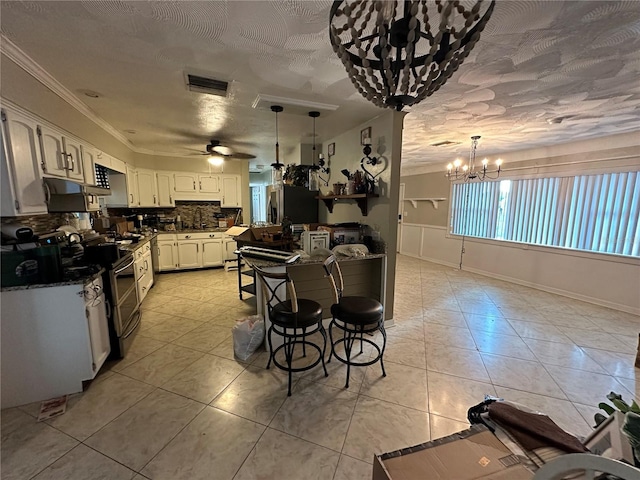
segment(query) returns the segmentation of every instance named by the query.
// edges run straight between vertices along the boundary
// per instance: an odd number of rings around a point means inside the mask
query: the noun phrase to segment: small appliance
[[[314,250],[321,248],[324,249],[329,249],[330,241],[330,232],[326,231],[303,231],[301,236],[302,246],[303,250],[307,253],[311,255],[313,254]]]

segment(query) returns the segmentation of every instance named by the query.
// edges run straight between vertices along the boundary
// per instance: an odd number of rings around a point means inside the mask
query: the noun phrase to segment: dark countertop
[[[229,228],[217,228],[210,227],[212,228],[196,229],[184,229],[173,231],[158,231],[157,234],[172,234],[195,233],[222,233],[226,232]]]
[[[41,288],[57,287],[73,285],[83,285],[87,283],[91,282],[101,276],[105,272],[105,268],[100,268],[97,272],[87,275],[75,279],[52,283],[42,284],[33,284],[17,286],[5,287],[1,288],[0,292],[4,292],[22,290]]]
[[[316,264],[320,264],[325,261],[326,257],[322,256],[312,256],[308,257],[302,257],[293,263],[285,263],[266,260],[255,258],[243,258],[246,262],[254,265],[259,268],[266,268],[279,266],[292,267]],[[341,255],[336,255],[337,260],[339,263],[353,261],[376,259],[386,257],[386,254],[376,254],[370,253],[366,255],[350,257]]]

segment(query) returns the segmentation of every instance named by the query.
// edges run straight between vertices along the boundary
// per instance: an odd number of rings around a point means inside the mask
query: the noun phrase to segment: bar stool
[[[269,315],[271,325],[267,332],[270,356],[266,369],[269,369],[272,361],[276,367],[288,372],[288,396],[291,396],[292,373],[309,370],[321,362],[326,378],[328,374],[324,359],[327,341],[326,332],[322,323],[322,306],[317,302],[307,299],[297,298],[294,284],[288,273],[278,273],[268,272],[254,265],[250,264],[261,284]],[[292,361],[296,345],[302,345],[303,357],[306,357],[306,347],[309,346],[318,351],[319,358],[309,365],[301,367],[292,367]],[[307,337],[319,331],[323,338],[322,346],[307,340]],[[274,350],[272,343],[272,336],[273,332],[282,337],[285,342]],[[279,362],[276,358],[277,352],[284,350],[286,366]],[[285,299],[287,294],[290,299]]]
[[[350,366],[366,366],[371,365],[379,361],[382,369],[382,376],[386,377],[383,361],[383,356],[386,344],[386,333],[384,327],[383,305],[373,298],[358,296],[343,296],[343,279],[340,268],[335,256],[331,255],[324,261],[324,268],[333,288],[335,302],[331,308],[332,318],[329,328],[329,333],[331,348],[328,364],[331,360],[331,356],[335,356],[337,360],[347,365],[347,376],[345,388],[349,388]],[[363,353],[363,343],[371,344],[377,351],[375,358],[365,361],[353,361],[352,356],[353,345],[358,338],[360,342],[360,353]],[[363,335],[380,331],[383,339],[382,347]],[[343,332],[342,337],[334,341],[332,332],[335,327]],[[339,355],[336,351],[336,346],[343,344],[347,358]]]

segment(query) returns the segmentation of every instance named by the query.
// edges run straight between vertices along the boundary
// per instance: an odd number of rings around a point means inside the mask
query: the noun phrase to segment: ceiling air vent
[[[228,82],[190,74],[186,74],[187,85],[189,90],[192,91],[220,96],[227,96]]]
[[[447,146],[460,144],[460,142],[446,141],[435,143],[430,145],[434,147]]]

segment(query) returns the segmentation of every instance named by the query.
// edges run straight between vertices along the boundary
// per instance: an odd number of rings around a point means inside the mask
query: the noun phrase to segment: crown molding
[[[24,70],[74,108],[133,151],[139,153],[152,153],[144,149],[138,149],[121,133],[110,124],[98,115],[26,53],[4,35],[0,33],[0,52],[6,56]]]

